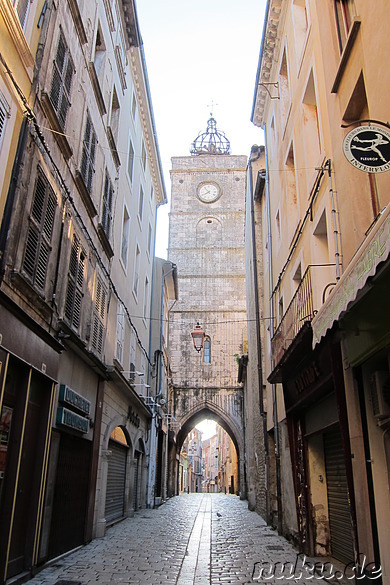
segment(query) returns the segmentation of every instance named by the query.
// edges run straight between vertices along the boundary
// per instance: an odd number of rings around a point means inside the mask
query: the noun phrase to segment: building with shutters
[[[3,215],[7,195],[11,180],[14,161],[20,151],[18,144],[19,136],[22,125],[27,123],[23,119],[25,110],[22,95],[27,99],[28,103],[32,105],[31,97],[32,93],[33,72],[45,2],[44,0],[32,3],[27,0],[21,0],[17,2],[8,0],[1,3],[0,8],[0,166],[2,170],[0,178],[0,222]]]
[[[389,578],[389,450],[388,446],[389,412],[389,312],[385,309],[389,272],[389,131],[385,96],[390,82],[386,61],[388,6],[384,0],[375,3],[375,11],[363,0],[340,0],[317,2],[310,0],[268,0],[261,46],[251,121],[265,130],[265,149],[261,164],[252,165],[250,196],[261,224],[261,266],[265,291],[259,308],[270,321],[263,337],[264,373],[268,431],[275,437],[275,448],[269,450],[270,466],[273,470],[277,520],[281,529],[293,528],[291,508],[282,488],[287,479],[280,459],[290,451],[297,533],[301,550],[308,554],[331,556],[342,563],[367,558],[366,574],[372,578],[380,568],[385,583]]]
[[[153,421],[151,425],[149,455],[150,459],[147,501],[147,505],[152,508],[159,505],[167,499],[168,483],[168,455],[172,432],[175,426],[175,422],[172,417],[169,396],[172,379],[169,349],[169,323],[171,310],[179,298],[177,266],[174,264],[161,258],[155,257],[152,291],[151,334],[150,352],[153,357],[155,365],[151,379],[151,387],[149,391],[149,399],[153,414]]]
[[[145,61],[133,1],[90,4],[69,0],[61,3],[48,2],[39,19],[39,49],[35,63],[31,97],[27,85],[17,85],[19,63],[9,53],[0,71],[10,91],[19,93],[26,123],[22,125],[13,178],[7,196],[1,231],[0,332],[1,479],[0,504],[0,581],[27,574],[35,567],[105,533],[106,525],[132,515],[134,510],[147,505],[149,431],[153,415],[147,396],[156,367],[150,348],[150,320],[156,214],[158,206],[166,201]],[[4,3],[16,20],[19,4]]]

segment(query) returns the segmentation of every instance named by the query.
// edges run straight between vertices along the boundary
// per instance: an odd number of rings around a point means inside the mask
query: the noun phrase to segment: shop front
[[[13,577],[27,575],[39,560],[39,543],[43,517],[45,490],[51,439],[51,422],[54,410],[56,381],[59,361],[59,353],[62,346],[38,327],[30,328],[16,318],[12,310],[8,311],[4,304],[0,308],[0,321],[2,325],[0,332],[0,524],[0,584]]]
[[[302,551],[309,555],[331,557],[345,564],[354,560],[356,547],[354,498],[348,430],[340,348],[337,342],[321,344],[314,352],[311,347],[312,335],[310,324],[306,324],[292,344],[278,366],[270,376],[270,382],[282,382],[288,424],[300,546]]]
[[[318,348],[338,327],[341,343],[351,445],[353,478],[355,486],[358,544],[359,557],[365,558],[373,577],[376,571],[380,570],[384,584],[390,577],[390,441],[390,313],[388,306],[390,283],[390,206],[380,216],[338,283],[328,301],[321,309],[313,321],[313,348]]]
[[[100,452],[97,488],[97,495],[93,533],[94,537],[103,537],[107,527],[125,518],[132,516],[136,510],[146,507],[148,453],[151,426],[152,422],[152,412],[143,399],[136,393],[131,384],[117,369],[110,372],[109,379],[104,384],[104,395],[102,403],[103,413],[100,440]]]

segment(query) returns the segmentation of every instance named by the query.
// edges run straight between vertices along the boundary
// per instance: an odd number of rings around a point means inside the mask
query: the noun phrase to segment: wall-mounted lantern
[[[199,322],[197,322],[197,324],[191,334],[196,351],[199,352],[202,350],[205,333],[202,329],[199,324]]]

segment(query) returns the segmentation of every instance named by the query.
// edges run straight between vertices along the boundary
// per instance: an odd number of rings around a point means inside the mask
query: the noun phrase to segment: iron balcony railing
[[[324,303],[326,295],[335,284],[327,279],[326,276],[330,276],[330,267],[334,265],[309,265],[304,274],[298,287],[277,328],[271,341],[271,348],[274,367],[278,364],[284,354],[298,334],[306,322],[311,322],[321,305]],[[323,273],[326,268],[327,274]]]

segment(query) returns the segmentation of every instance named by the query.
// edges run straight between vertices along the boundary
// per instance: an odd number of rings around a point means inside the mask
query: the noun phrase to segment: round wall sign
[[[343,150],[346,157],[353,166],[362,171],[372,173],[377,173],[390,170],[390,133],[387,129],[377,126],[361,126],[354,129],[345,136],[343,143]]]

